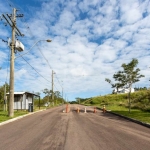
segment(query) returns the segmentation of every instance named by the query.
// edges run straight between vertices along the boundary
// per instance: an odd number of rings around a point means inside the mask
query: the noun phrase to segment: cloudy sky
[[[25,46],[24,52],[17,52],[15,62],[15,91],[29,91],[40,92],[42,97],[42,90],[46,88],[51,89],[51,80],[52,70],[54,70],[54,90],[62,92],[62,87],[64,92],[64,97],[69,100],[73,100],[77,97],[83,98],[107,94],[112,92],[111,86],[105,81],[105,77],[112,79],[113,74],[121,69],[121,63],[129,63],[133,58],[137,58],[139,62],[138,67],[141,71],[141,74],[145,75],[145,78],[142,78],[140,82],[134,84],[134,87],[150,87],[150,63],[150,0],[26,0],[22,1],[18,0],[0,0],[0,15],[7,13],[11,14],[14,7],[19,10],[17,14],[24,14],[24,18],[17,18],[17,25],[20,30],[26,36],[22,37],[17,37]],[[0,40],[0,85],[3,85],[5,81],[9,83],[9,63],[10,51],[6,43]],[[11,29],[8,24],[6,27],[4,18],[0,23],[0,38],[7,41],[11,36]],[[40,40],[52,39],[52,43],[48,43],[45,41],[40,41]],[[31,51],[22,57],[17,57],[28,51],[29,49]]]

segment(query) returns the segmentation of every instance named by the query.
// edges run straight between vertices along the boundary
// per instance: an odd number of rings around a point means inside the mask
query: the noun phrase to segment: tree
[[[36,95],[40,96],[40,92],[35,92]]]
[[[8,83],[6,83],[2,86],[0,86],[0,106],[1,108],[3,104],[4,105],[4,109],[8,110],[7,109],[7,102],[8,104],[6,97],[4,97],[4,89],[6,89],[5,93],[6,92],[5,94],[9,91],[9,87]],[[6,96],[7,95],[5,95],[5,96]]]
[[[80,99],[81,98],[77,97],[75,98],[77,103],[80,104]]]
[[[49,101],[47,102],[52,102],[52,99],[49,98],[52,97],[52,90],[48,90],[47,88],[43,90],[43,92],[45,95],[46,96],[42,99],[44,100],[49,99],[45,102]],[[54,95],[56,102],[57,105],[57,102],[62,103],[64,102],[64,100],[61,96],[61,93],[59,91],[56,91],[55,90]]]
[[[55,91],[54,94],[54,95],[56,98],[60,98],[61,96],[60,92],[59,91]]]
[[[50,102],[50,98],[52,94],[52,90],[48,90],[47,88],[43,90],[43,92],[46,96],[48,98],[48,102]]]
[[[131,99],[130,101],[131,90],[133,83],[134,83],[138,82],[141,77],[144,77],[144,75],[142,75],[138,72],[140,72],[140,69],[138,68],[134,68],[137,66],[138,62],[138,60],[134,58],[133,58],[131,62],[127,64],[123,63],[121,67],[123,68],[123,71],[119,71],[115,74],[113,76],[114,80],[117,81],[117,82],[113,84],[111,80],[107,78],[104,80],[111,84],[114,89],[114,86],[117,90],[118,92],[118,89],[122,87],[122,88],[124,87],[129,88],[128,98],[129,100],[129,113],[131,109]]]
[[[4,99],[4,90],[5,84],[2,86],[0,86],[0,101],[3,101]],[[9,90],[9,86],[7,82],[6,85],[6,94]]]

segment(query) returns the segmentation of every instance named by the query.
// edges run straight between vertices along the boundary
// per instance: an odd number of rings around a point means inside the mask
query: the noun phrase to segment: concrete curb
[[[141,125],[146,127],[150,128],[150,124],[139,121],[135,119],[124,116],[110,111],[106,110],[106,112],[112,114],[123,118],[133,122]],[[97,107],[97,109],[102,110],[102,109]]]
[[[6,121],[0,123],[0,126],[4,125],[9,123],[20,119],[33,114],[46,110],[47,109],[44,109],[37,111],[26,114],[21,116],[10,119]]]

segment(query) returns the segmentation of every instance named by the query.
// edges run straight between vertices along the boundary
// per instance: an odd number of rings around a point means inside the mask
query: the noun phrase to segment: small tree
[[[59,91],[55,91],[54,94],[54,95],[56,98],[56,99],[60,97],[61,97],[61,95]]]
[[[105,78],[107,79],[104,80],[111,84],[114,89],[114,86],[117,90],[117,92],[119,88],[124,87],[129,88],[128,96],[129,102],[129,113],[131,109],[131,99],[130,101],[131,90],[133,83],[138,82],[141,77],[144,77],[144,75],[140,75],[139,71],[141,70],[138,68],[134,68],[137,66],[138,62],[138,60],[136,59],[132,59],[132,61],[131,62],[127,64],[123,63],[121,67],[123,68],[123,71],[119,71],[115,74],[113,76],[114,80],[117,81],[117,82],[113,84],[110,79]]]
[[[46,96],[48,98],[48,102],[50,102],[50,98],[52,94],[52,90],[50,90],[46,88],[46,89],[43,90],[43,92]]]
[[[77,103],[80,104],[80,99],[81,98],[77,97],[75,98]]]

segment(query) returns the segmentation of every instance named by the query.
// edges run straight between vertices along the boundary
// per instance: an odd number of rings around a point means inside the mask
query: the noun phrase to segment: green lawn
[[[126,108],[122,106],[110,105],[112,106],[106,106],[106,110],[110,110],[115,113],[120,114],[124,116],[138,120],[146,123],[150,123],[150,114],[149,112],[145,112],[137,109],[131,109],[131,110],[130,114],[128,108]],[[101,106],[100,108],[102,108]]]
[[[11,117],[8,117],[8,112],[4,111],[1,110],[0,113],[0,122],[1,122],[11,119]],[[24,115],[28,113],[27,111],[14,111],[14,117],[12,118],[14,118],[18,116]]]
[[[5,120],[13,119],[10,117],[8,117],[8,112],[6,111],[2,111],[4,110],[0,109],[0,122],[7,121]],[[15,109],[14,113],[14,117],[13,118],[20,116],[30,113],[27,111],[22,111],[24,110],[20,111],[22,110],[16,111]],[[40,111],[41,110],[46,109],[48,109],[55,106],[47,107],[42,107],[44,106],[40,107]],[[39,110],[39,107],[34,106],[36,107],[34,107],[34,112]]]

